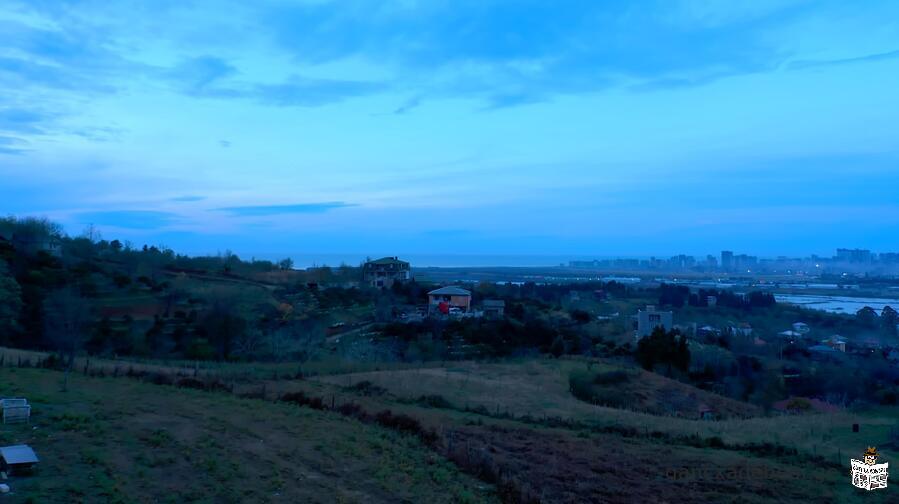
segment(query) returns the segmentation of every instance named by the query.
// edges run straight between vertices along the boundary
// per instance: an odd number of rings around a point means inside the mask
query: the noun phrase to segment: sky
[[[640,1],[417,0],[199,1],[6,0],[0,4],[0,214],[46,216],[76,235],[92,224],[106,238],[170,247],[193,255],[231,250],[242,257],[408,255],[603,257],[718,253],[722,248],[765,256],[833,253],[837,246],[899,251],[899,2],[674,0]]]

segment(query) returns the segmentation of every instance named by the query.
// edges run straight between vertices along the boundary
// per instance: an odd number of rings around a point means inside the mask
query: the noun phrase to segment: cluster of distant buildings
[[[737,274],[756,273],[830,273],[884,271],[899,273],[899,253],[890,252],[878,254],[866,249],[837,249],[836,255],[830,257],[812,256],[804,258],[791,258],[784,256],[768,258],[736,253],[728,250],[722,251],[718,257],[711,255],[701,258],[682,254],[665,259],[653,257],[646,259],[624,258],[582,261],[570,261],[568,267],[576,269],[582,269],[616,271],[666,271],[677,272],[690,271],[711,273],[716,272]]]
[[[879,352],[890,362],[899,363],[899,347],[884,346],[878,339],[870,337],[857,340],[850,340],[842,336],[834,334],[822,339],[820,335],[815,335],[809,325],[803,322],[796,322],[788,329],[778,333],[775,343],[779,343],[781,350],[791,347],[805,349],[814,360],[833,360],[844,354],[867,356]],[[679,329],[699,338],[711,336],[720,337],[726,332],[733,335],[751,339],[756,346],[767,346],[768,342],[754,335],[752,326],[745,322],[722,328],[705,325],[701,327],[685,327],[674,325],[674,312],[658,310],[655,306],[650,305],[641,310],[633,317],[636,341],[649,336],[657,327],[667,331]]]

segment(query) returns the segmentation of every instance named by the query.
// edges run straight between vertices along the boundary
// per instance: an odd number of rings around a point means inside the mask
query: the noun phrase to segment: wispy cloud
[[[226,92],[216,85],[229,77],[239,74],[236,68],[222,58],[206,55],[204,56],[186,59],[166,72],[166,76],[177,84],[185,93],[194,95],[215,94]]]
[[[0,154],[16,155],[24,153],[26,151],[25,147],[27,146],[28,142],[20,138],[12,137],[0,136]]]
[[[402,115],[407,113],[420,106],[421,104],[421,100],[419,97],[415,97],[406,101],[394,110],[392,114],[398,115]]]
[[[899,58],[899,49],[893,51],[889,51],[849,58],[825,60],[802,60],[791,62],[788,66],[789,69],[801,69],[827,66],[853,64],[857,63],[888,60]]]
[[[193,195],[185,195],[183,196],[175,197],[170,199],[170,201],[177,202],[194,202],[201,201],[207,198],[203,196]]]
[[[151,230],[163,228],[174,224],[177,220],[178,216],[173,213],[160,211],[138,210],[120,210],[116,211],[99,211],[78,213],[76,216],[82,222],[95,224],[101,226],[108,226],[128,229],[147,230]]]
[[[322,213],[332,210],[356,206],[356,205],[343,202],[323,202],[319,203],[306,203],[300,204],[278,205],[245,206],[227,207],[216,209],[238,216],[265,216],[289,214],[299,214]]]
[[[221,58],[210,56],[204,56],[184,61],[165,73],[166,77],[173,82],[179,91],[194,97],[206,98],[251,100],[266,105],[287,107],[298,106],[312,107],[338,102],[348,98],[367,95],[387,89],[386,83],[338,79],[313,78],[295,74],[281,82],[264,82],[254,81],[241,73],[237,67]]]

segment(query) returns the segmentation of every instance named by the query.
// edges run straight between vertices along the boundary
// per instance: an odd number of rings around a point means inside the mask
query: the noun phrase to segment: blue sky
[[[838,246],[899,250],[899,2],[785,1],[414,1],[170,1],[12,0],[0,5],[0,213],[48,216],[76,234],[91,222],[107,237],[168,246],[193,254],[230,249],[243,256],[271,257],[319,253],[615,256],[715,252],[725,247],[761,255],[829,253]]]

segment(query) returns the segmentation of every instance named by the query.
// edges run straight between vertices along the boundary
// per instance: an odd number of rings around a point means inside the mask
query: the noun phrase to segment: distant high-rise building
[[[899,263],[899,253],[880,253],[880,262],[886,264],[895,264]]]
[[[870,250],[862,249],[837,249],[837,254],[836,258],[838,262],[857,263],[868,264],[872,262],[873,257]]]
[[[721,266],[723,270],[728,271],[733,270],[734,266],[734,253],[731,251],[721,251]]]

